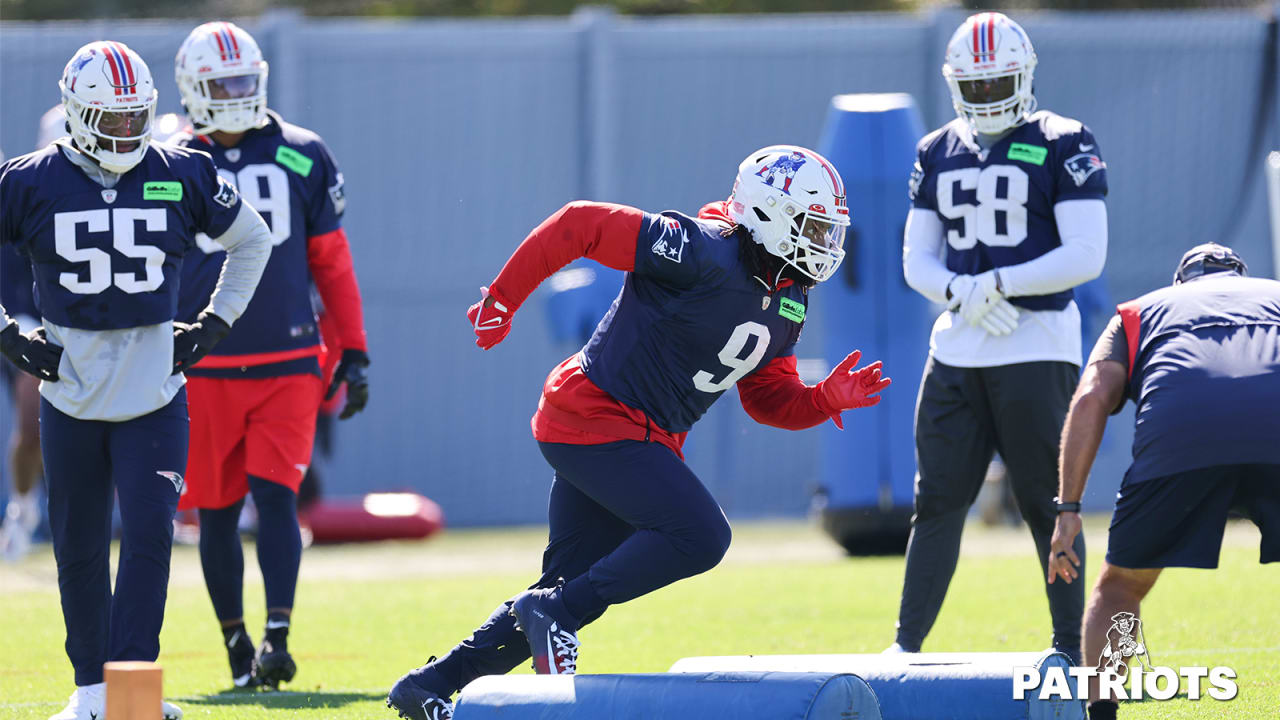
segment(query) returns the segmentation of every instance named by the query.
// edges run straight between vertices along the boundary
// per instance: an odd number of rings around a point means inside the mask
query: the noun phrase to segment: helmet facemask
[[[1001,74],[983,74],[958,78],[950,65],[944,66],[943,72],[951,91],[955,111],[975,132],[992,135],[1001,133],[1021,123],[1026,116],[1034,112],[1037,104],[1031,90],[1034,61],[1014,72]]]
[[[261,125],[266,116],[266,103],[267,69],[264,62],[259,72],[205,77],[190,83],[190,90],[184,89],[182,93],[186,110],[196,129],[201,132],[220,131],[231,133],[241,133]]]

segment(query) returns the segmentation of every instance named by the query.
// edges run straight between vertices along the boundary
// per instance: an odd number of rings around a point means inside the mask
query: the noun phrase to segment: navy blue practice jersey
[[[669,211],[658,214],[645,214],[638,239],[634,271],[627,274],[623,290],[583,351],[583,368],[591,381],[618,401],[643,411],[662,428],[673,433],[686,432],[721,395],[744,377],[778,357],[791,355],[802,328],[807,306],[807,291],[794,284],[771,294],[742,261],[742,242],[737,235],[721,236],[722,226]]]
[[[945,265],[955,273],[975,275],[997,267],[1021,264],[1061,246],[1053,205],[1071,199],[1103,199],[1107,192],[1106,167],[1091,131],[1078,121],[1041,110],[985,151],[979,148],[969,127],[958,118],[924,137],[917,146],[918,157],[909,187],[913,207],[935,211],[944,225],[946,236]],[[1070,289],[1047,295],[1009,298],[1012,303],[1031,310],[1062,310],[1074,296]]]
[[[106,189],[64,156],[62,146],[55,143],[41,150],[12,159],[0,167],[0,243],[11,244],[30,260],[35,281],[35,302],[43,318],[61,326],[86,330],[112,330],[153,325],[174,319],[177,311],[182,260],[199,231],[215,237],[224,234],[240,211],[240,199],[233,186],[220,179],[208,154],[152,143],[139,165],[122,175],[114,188]]]
[[[243,199],[263,216],[271,230],[273,250],[256,293],[232,333],[213,350],[214,355],[256,356],[308,348],[321,343],[309,292],[312,280],[308,262],[308,239],[340,229],[345,202],[343,181],[330,152],[317,134],[282,120],[275,112],[269,112],[266,126],[248,131],[235,147],[226,148],[203,137],[179,136],[174,143],[211,153],[220,175],[237,187]],[[205,306],[216,285],[225,255],[221,247],[202,241],[200,250],[189,255],[183,274],[184,290],[179,319],[192,320]]]

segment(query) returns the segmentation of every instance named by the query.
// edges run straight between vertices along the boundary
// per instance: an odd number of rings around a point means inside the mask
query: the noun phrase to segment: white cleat
[[[882,654],[904,654],[908,652],[898,643],[896,642],[890,646],[883,651],[882,650]]]
[[[166,701],[162,701],[162,716],[163,720],[182,720],[183,716],[183,711],[178,707]]]
[[[105,683],[98,683],[93,685],[79,686],[71,695],[67,705],[60,713],[50,716],[49,720],[104,720],[105,710]]]
[[[68,704],[62,711],[50,717],[49,720],[105,720],[105,682],[92,685],[77,687],[70,697]],[[166,701],[162,701],[161,713],[163,720],[183,720],[183,712],[180,708]]]

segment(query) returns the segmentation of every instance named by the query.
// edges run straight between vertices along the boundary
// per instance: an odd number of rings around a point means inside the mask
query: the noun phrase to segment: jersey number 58
[[[1003,165],[992,165],[984,168],[966,168],[946,171],[939,174],[937,182],[937,205],[939,214],[948,219],[961,221],[958,228],[953,227],[947,230],[947,241],[954,250],[969,250],[980,240],[984,245],[1011,247],[1019,244],[1027,237],[1027,219],[1026,202],[1028,198],[1029,181],[1025,171],[1015,166]],[[976,191],[976,204],[958,203],[956,196],[958,191]]]

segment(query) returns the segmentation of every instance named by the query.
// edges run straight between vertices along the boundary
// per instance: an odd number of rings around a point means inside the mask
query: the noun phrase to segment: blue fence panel
[[[952,117],[939,69],[944,43],[964,13],[635,18],[589,9],[568,18],[422,21],[315,20],[279,12],[241,23],[257,36],[271,64],[271,103],[288,118],[321,133],[333,148],[349,184],[348,228],[365,298],[373,367],[373,399],[366,414],[342,424],[326,488],[332,494],[409,487],[438,499],[453,525],[542,522],[549,473],[529,435],[528,422],[547,370],[575,348],[552,341],[538,291],[505,344],[484,354],[473,346],[462,313],[530,228],[569,199],[588,198],[688,211],[727,195],[738,161],[757,147],[784,141],[816,146],[830,97],[842,93],[907,92],[916,98],[928,129]],[[1094,129],[1111,171],[1111,245],[1104,285],[1114,300],[1125,300],[1166,282],[1183,248],[1208,239],[1232,241],[1259,271],[1270,268],[1260,150],[1276,145],[1274,88],[1276,67],[1265,68],[1268,27],[1262,17],[1244,11],[1167,13],[1020,13],[1040,56],[1036,87],[1042,106],[1082,119]],[[31,149],[40,113],[58,101],[56,82],[70,53],[85,42],[106,37],[124,41],[144,55],[158,81],[161,113],[179,110],[171,60],[194,20],[0,24],[0,147],[11,156]],[[821,432],[792,433],[756,426],[731,396],[713,408],[690,441],[690,462],[734,517],[803,513],[820,474]],[[1108,506],[1127,458],[1129,429],[1114,419],[1088,497],[1095,507]],[[799,356],[811,382],[822,377],[831,353],[819,323],[810,323]],[[907,368],[887,367],[897,382],[891,391],[914,395],[921,359]],[[816,290],[814,315],[844,317]],[[0,412],[0,435],[7,435],[11,419]]]

